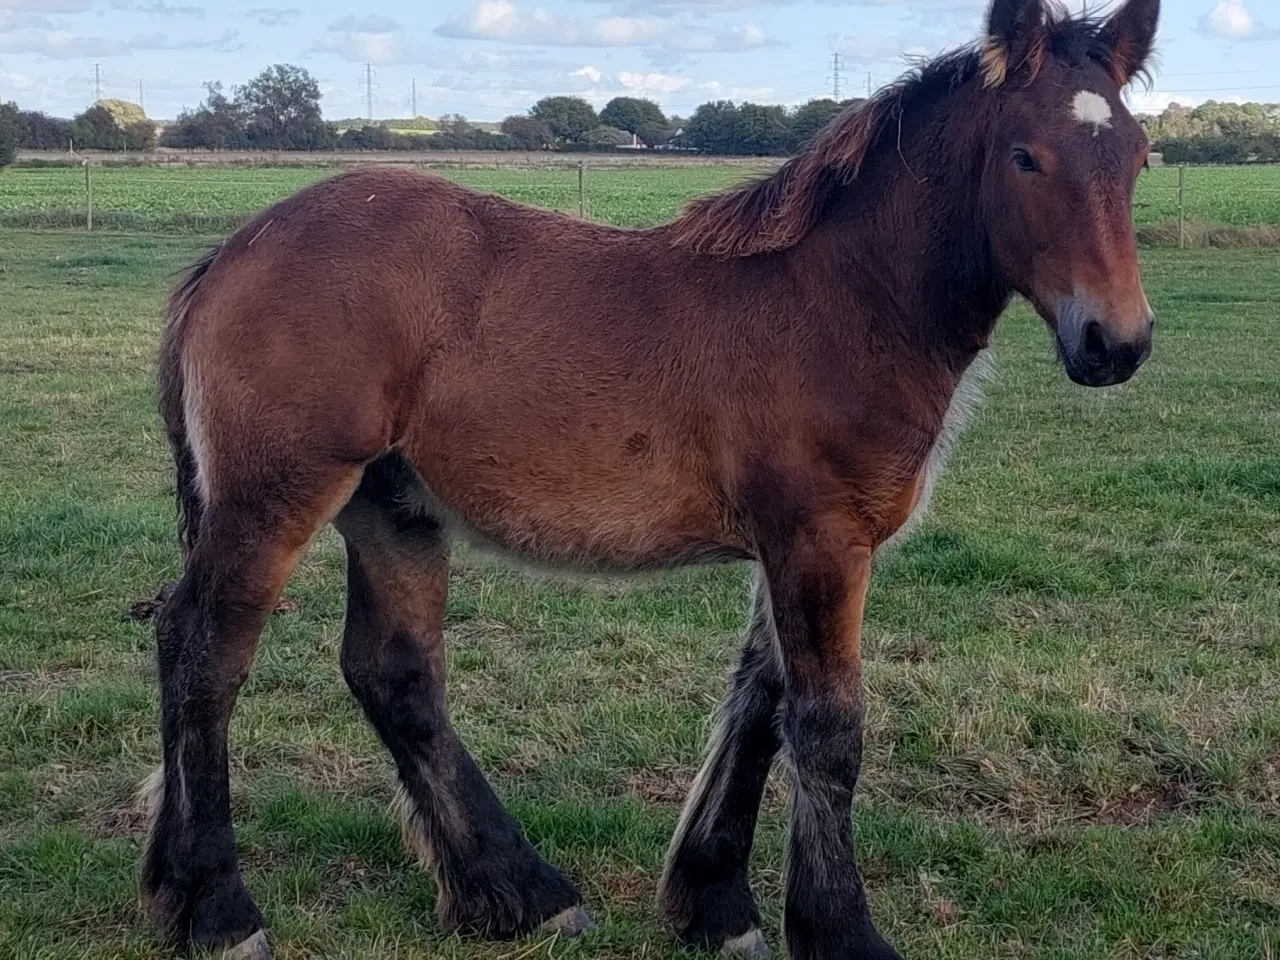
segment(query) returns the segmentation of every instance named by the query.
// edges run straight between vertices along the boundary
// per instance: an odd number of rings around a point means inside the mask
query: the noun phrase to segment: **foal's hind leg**
[[[358,466],[338,466],[290,485],[245,483],[239,498],[209,505],[181,579],[157,616],[157,653],[161,692],[164,767],[149,785],[154,818],[142,868],[142,889],[154,920],[179,946],[223,947],[239,943],[236,956],[256,959],[270,956],[262,929],[262,917],[244,886],[237,864],[229,807],[227,730],[239,689],[248,673],[260,633],[306,543],[349,496],[359,478]]]
[[[335,522],[347,542],[349,600],[341,663],[349,685],[396,762],[401,782],[401,802],[407,843],[435,870],[439,889],[437,913],[443,926],[499,939],[519,936],[550,920],[563,932],[576,933],[588,925],[578,890],[562,873],[542,860],[496,797],[449,722],[446,704],[442,628],[448,576],[447,544],[438,521],[405,504],[422,493],[417,474],[394,452],[369,466],[359,490]]]
[[[756,588],[753,615],[744,652],[719,715],[706,759],[687,801],[671,845],[660,890],[661,905],[670,926],[683,941],[755,957],[767,956],[769,951],[759,928],[761,919],[749,887],[748,864],[758,812],[771,764],[780,744],[774,721],[782,692],[782,676],[767,589],[762,577]]]

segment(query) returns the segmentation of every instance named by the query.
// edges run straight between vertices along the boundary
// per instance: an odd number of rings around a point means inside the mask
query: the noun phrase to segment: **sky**
[[[410,116],[415,85],[418,116],[460,115],[489,122],[525,110],[541,96],[580,94],[599,107],[618,94],[656,99],[668,114],[687,116],[699,103],[715,99],[795,104],[833,93],[835,54],[839,55],[840,96],[856,96],[890,81],[905,69],[909,58],[936,54],[977,37],[982,29],[983,0],[0,0],[0,100],[15,100],[23,107],[69,117],[94,101],[96,64],[103,96],[139,100],[154,119],[169,119],[202,100],[205,80],[239,85],[273,62],[304,65],[321,83],[325,115],[332,119],[366,115],[369,78],[375,119]],[[1173,101],[1190,105],[1207,99],[1280,101],[1280,0],[1164,0],[1154,86],[1129,94],[1134,108],[1153,113]]]

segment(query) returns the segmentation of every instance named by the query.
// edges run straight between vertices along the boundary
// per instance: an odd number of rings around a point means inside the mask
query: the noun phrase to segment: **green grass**
[[[1280,257],[1272,250],[1144,252],[1148,294],[1161,316],[1155,357],[1133,383],[1097,392],[1072,386],[1055,363],[1043,326],[1019,306],[1001,324],[996,349],[1001,372],[951,464],[924,530],[878,564],[867,614],[868,745],[857,822],[859,850],[880,925],[908,958],[1258,960],[1280,950],[1280,399]],[[273,618],[234,720],[231,742],[234,813],[247,882],[267,915],[278,957],[677,958],[656,915],[653,884],[735,650],[746,598],[742,568],[695,570],[635,581],[532,577],[468,555],[458,571],[449,607],[450,693],[458,729],[540,850],[578,879],[602,923],[582,941],[489,945],[442,936],[432,919],[433,882],[403,854],[388,806],[392,766],[345,689],[337,664],[344,602],[342,553],[326,533],[289,586],[300,610]],[[169,465],[154,409],[153,366],[162,300],[173,272],[196,255],[203,241],[183,237],[0,231],[0,887],[0,958],[145,958],[160,951],[136,904],[135,870],[144,823],[131,794],[158,759],[152,629],[122,620],[123,610],[177,572]],[[753,877],[777,944],[786,786],[780,779],[766,802]],[[687,183],[652,185],[654,218],[676,204]]]
[[[192,169],[144,167],[96,167],[93,174],[93,206],[97,226],[117,229],[195,232],[230,230],[250,214],[335,170],[317,167]],[[585,191],[589,215],[627,226],[648,225],[674,216],[688,197],[723,188],[752,174],[739,166],[677,167],[664,170],[587,168]],[[1280,165],[1252,167],[1192,167],[1187,174],[1187,219],[1238,226],[1280,222]],[[70,167],[16,167],[0,171],[0,225],[27,227],[83,225],[85,212],[84,170]],[[458,182],[554,209],[576,211],[579,204],[576,169],[481,169],[439,170]],[[1140,226],[1177,219],[1177,168],[1163,167],[1146,172],[1139,181],[1135,213]]]
[[[202,233],[229,230],[261,208],[317,180],[336,174],[336,169],[314,167],[173,169],[154,167],[106,167],[93,169],[93,203],[95,223],[108,228]],[[723,188],[750,174],[740,166],[684,167],[657,171],[650,169],[588,169],[585,180],[588,214],[623,226],[645,226],[673,217],[690,196]],[[0,170],[0,225],[27,227],[83,226],[85,213],[85,178],[83,169],[64,167],[16,167]],[[578,173],[576,169],[507,169],[475,168],[434,171],[463,184],[548,208],[576,212],[578,208]]]

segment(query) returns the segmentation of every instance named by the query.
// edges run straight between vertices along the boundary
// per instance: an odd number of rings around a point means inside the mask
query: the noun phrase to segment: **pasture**
[[[327,167],[107,167],[93,169],[93,204],[95,223],[101,227],[131,230],[204,233],[230,230],[260,208],[334,172]],[[618,168],[592,167],[600,162],[587,156],[584,190],[588,215],[625,226],[642,226],[673,217],[687,198],[726,187],[752,174],[752,167],[740,164]],[[1232,226],[1280,224],[1280,166],[1190,168],[1186,175],[1186,215],[1189,220]],[[65,166],[17,167],[0,176],[0,227],[64,227],[84,225],[86,194],[84,169]],[[459,182],[544,207],[575,212],[578,208],[578,177],[575,160],[558,168],[548,164],[522,167],[473,166],[435,171]],[[1134,214],[1141,227],[1175,221],[1178,214],[1178,169],[1159,166],[1141,175]],[[762,158],[755,168],[770,169],[776,162]]]
[[[986,405],[961,442],[922,531],[877,564],[866,621],[867,746],[856,821],[860,855],[880,927],[908,958],[1255,959],[1280,952],[1280,306],[1280,249],[1143,251],[1147,292],[1160,317],[1154,358],[1131,383],[1094,392],[1070,384],[1056,363],[1044,325],[1020,304],[1001,322]],[[433,883],[403,852],[392,814],[393,766],[344,686],[338,665],[345,591],[340,541],[326,531],[288,588],[289,609],[272,618],[231,729],[233,809],[245,874],[281,958],[688,958],[662,932],[653,897],[663,855],[738,646],[746,599],[744,568],[711,568],[632,580],[534,576],[464,553],[448,606],[450,693],[457,728],[537,847],[579,882],[600,924],[582,939],[488,944],[441,935],[432,917]],[[0,173],[0,340],[0,957],[146,958],[161,950],[137,906],[135,869],[145,823],[132,791],[159,758],[152,626],[127,620],[128,607],[178,572],[169,459],[154,408],[154,361],[162,302],[172,276],[213,238],[189,231],[220,226],[326,173],[315,169],[170,171],[127,168],[95,171],[95,204],[132,232],[17,229],[69,222],[83,171],[18,169]],[[741,168],[609,171],[588,180],[589,215],[621,225],[669,217],[686,197],[733,181]],[[1195,217],[1227,223],[1280,222],[1280,169],[1190,171]],[[778,775],[765,800],[752,877],[777,948],[787,783]],[[450,176],[546,206],[576,210],[576,171],[451,170]],[[1143,176],[1138,219],[1165,220],[1169,169]]]

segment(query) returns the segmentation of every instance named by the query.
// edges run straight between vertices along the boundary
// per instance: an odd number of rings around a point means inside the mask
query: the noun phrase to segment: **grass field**
[[[206,168],[106,167],[94,169],[92,190],[95,220],[99,226],[136,230],[228,231],[247,215],[335,171],[323,168]],[[658,172],[651,169],[590,169],[585,174],[587,214],[628,226],[648,225],[674,216],[689,196],[720,189],[752,174],[741,166],[674,167]],[[1194,167],[1187,172],[1187,219],[1236,226],[1280,223],[1280,165],[1252,167]],[[84,170],[70,167],[16,168],[0,171],[0,225],[26,227],[83,225],[86,199]],[[478,168],[437,171],[462,183],[554,209],[578,210],[578,175],[575,169],[518,169]],[[1177,219],[1178,170],[1160,166],[1143,174],[1139,182],[1135,215],[1141,226]]]
[[[1280,953],[1280,570],[1280,255],[1275,251],[1144,251],[1148,295],[1161,316],[1155,356],[1133,383],[1097,392],[1072,386],[1055,363],[1042,324],[1018,306],[997,335],[999,375],[943,482],[925,529],[877,567],[867,615],[868,742],[857,821],[859,849],[880,925],[909,959],[1270,960]],[[540,850],[579,880],[601,924],[582,940],[490,945],[442,936],[432,919],[433,882],[404,855],[388,806],[392,766],[343,686],[337,661],[345,596],[338,539],[324,534],[289,588],[298,610],[273,617],[232,728],[233,807],[245,871],[281,958],[677,959],[656,915],[653,884],[735,650],[746,597],[744,569],[720,567],[634,581],[535,578],[465,555],[449,603],[451,693],[456,725]],[[152,630],[121,615],[177,570],[169,464],[154,410],[153,366],[162,300],[172,274],[202,249],[198,237],[1,230],[0,247],[0,958],[148,958],[160,951],[136,904],[135,866],[144,825],[132,790],[159,759]],[[754,879],[777,944],[786,784],[778,779],[761,822]],[[667,216],[698,183],[649,183],[645,202],[595,212],[624,223]],[[0,188],[36,174],[6,171]],[[313,173],[284,170],[272,183]]]

